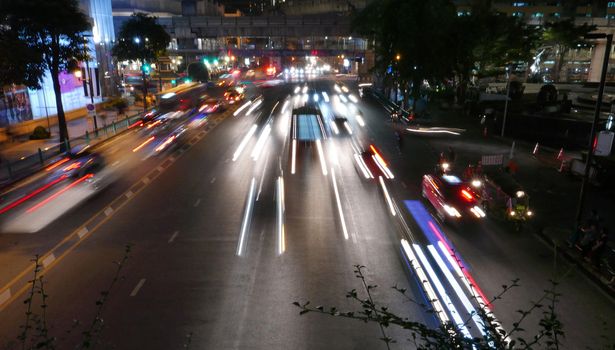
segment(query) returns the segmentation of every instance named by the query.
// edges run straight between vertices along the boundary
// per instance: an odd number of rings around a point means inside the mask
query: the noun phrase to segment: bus
[[[190,83],[185,83],[171,89],[165,91],[157,95],[158,106],[158,110],[163,113],[179,110],[185,111],[189,109],[198,107],[198,106],[206,91],[206,85],[199,83],[194,82]]]

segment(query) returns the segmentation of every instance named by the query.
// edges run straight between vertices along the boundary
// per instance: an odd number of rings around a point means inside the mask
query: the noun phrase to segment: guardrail
[[[33,174],[45,167],[51,160],[64,153],[60,143],[52,146],[38,149],[36,153],[12,161],[6,160],[0,164],[0,188],[4,187]],[[111,124],[99,128],[97,133],[91,133],[87,132],[81,136],[67,140],[65,149],[69,150],[73,147],[83,145],[95,145],[111,138],[126,130],[142,116],[143,111],[119,121],[115,121]]]

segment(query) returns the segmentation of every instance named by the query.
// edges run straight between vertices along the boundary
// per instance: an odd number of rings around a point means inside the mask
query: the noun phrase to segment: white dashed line
[[[131,298],[132,297],[136,296],[139,291],[145,282],[147,280],[144,278],[140,280],[130,294]]]
[[[87,227],[86,227],[81,228],[77,233],[77,234],[80,239],[84,237],[89,231],[88,231]]]
[[[168,243],[172,243],[175,239],[179,233],[179,231],[175,231],[170,238],[169,237]]]
[[[144,177],[146,178],[143,178],[142,182],[145,184],[147,184],[151,181],[150,180],[148,177]]]
[[[160,166],[158,166],[157,169],[158,170],[161,172],[165,169],[164,167]]]
[[[210,182],[212,185],[216,180],[216,179],[214,176]]]
[[[104,210],[104,214],[107,216],[109,216],[115,211],[112,208],[108,207]]]
[[[50,254],[42,260],[42,263],[43,267],[47,268],[55,259],[55,255],[52,253]]]
[[[405,182],[401,181],[401,184],[403,188],[407,188],[407,184],[406,186]]]
[[[10,289],[8,289],[1,293],[0,294],[0,305],[4,304],[7,301],[11,298],[11,294]]]
[[[128,198],[129,199],[134,196],[134,193],[132,191],[128,191],[125,195],[127,199]]]
[[[193,206],[196,207],[200,204],[201,200],[200,198],[198,199],[197,199]]]

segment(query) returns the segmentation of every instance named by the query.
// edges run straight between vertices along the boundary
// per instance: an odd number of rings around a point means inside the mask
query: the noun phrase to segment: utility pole
[[[589,141],[588,150],[585,166],[584,173],[582,180],[579,198],[576,219],[577,227],[580,222],[583,214],[584,204],[586,193],[587,182],[588,182],[594,150],[594,145],[593,143],[596,136],[597,129],[599,122],[607,72],[613,37],[614,34],[596,33],[586,35],[587,40],[588,39],[606,38],[606,46],[604,56],[596,105],[594,114],[594,118],[591,129]]]
[[[504,137],[505,133],[505,129],[507,116],[509,99],[510,91],[510,75],[509,68],[507,65],[506,69],[507,79],[506,89],[505,104],[503,118],[503,122],[501,132],[501,137]]]
[[[96,111],[93,95],[93,85],[92,78],[89,67],[89,58],[87,50],[87,39],[85,35],[84,38],[84,51],[86,58],[85,56],[86,74],[85,79],[86,79],[89,86],[89,92],[91,104],[94,106],[93,114],[94,130],[97,135],[98,133],[98,129]]]

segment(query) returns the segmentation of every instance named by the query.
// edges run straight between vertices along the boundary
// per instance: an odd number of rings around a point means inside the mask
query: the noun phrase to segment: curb
[[[554,248],[559,256],[563,257],[567,262],[576,267],[580,271],[590,280],[596,285],[614,301],[615,301],[615,288],[611,287],[604,283],[603,279],[599,276],[594,273],[583,264],[583,262],[578,260],[575,256],[572,255],[568,249],[562,248],[553,241],[550,237],[543,233],[543,230],[535,230],[534,235],[540,239],[544,243]]]

